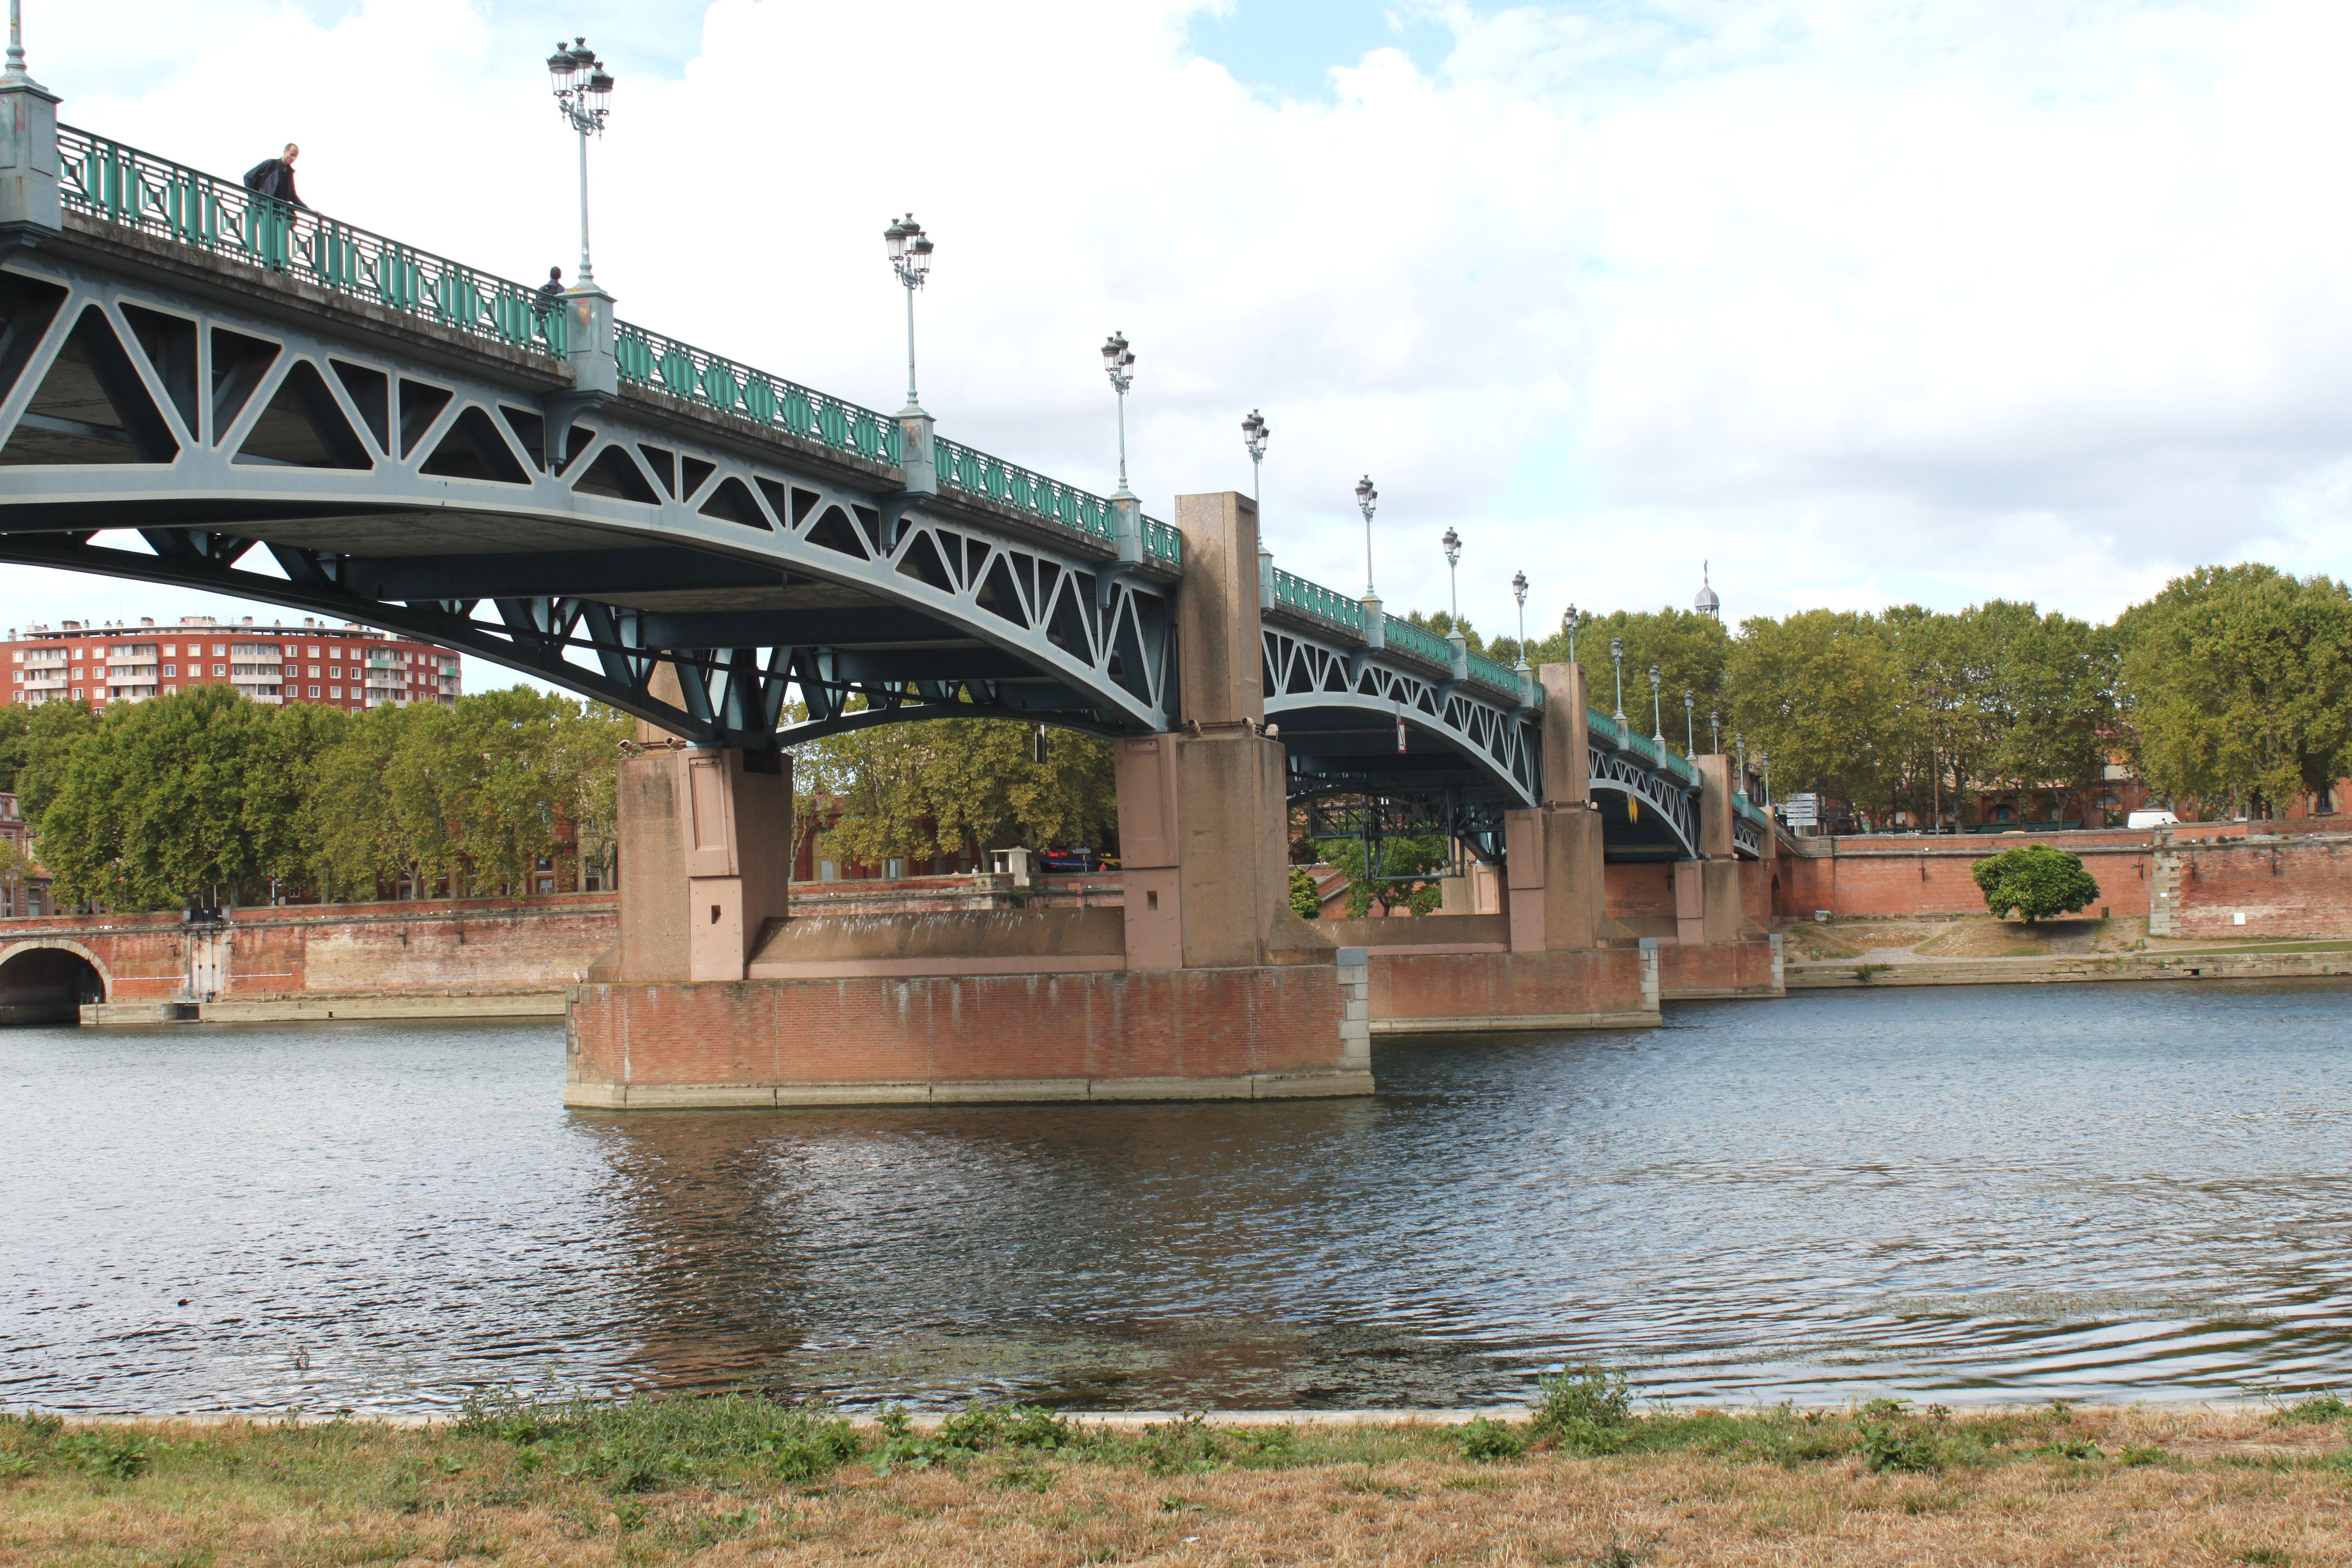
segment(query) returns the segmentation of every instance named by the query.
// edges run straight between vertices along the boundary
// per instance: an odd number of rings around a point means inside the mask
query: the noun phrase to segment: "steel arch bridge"
[[[1128,503],[1096,497],[936,437],[927,415],[880,415],[610,318],[608,301],[539,293],[89,134],[60,129],[62,225],[0,249],[0,560],[199,588],[427,638],[594,698],[704,744],[771,748],[865,725],[948,716],[1017,718],[1108,735],[1167,731],[1183,721],[1173,628],[1184,567],[1181,535]],[[1372,794],[1407,811],[1443,810],[1469,840],[1499,846],[1499,813],[1541,799],[1541,690],[1515,672],[1370,606],[1270,570],[1261,583],[1266,712],[1288,745],[1294,795]],[[1591,753],[1595,790],[1620,801],[1629,851],[1697,854],[1696,773],[1598,721]],[[782,723],[793,695],[807,717]]]

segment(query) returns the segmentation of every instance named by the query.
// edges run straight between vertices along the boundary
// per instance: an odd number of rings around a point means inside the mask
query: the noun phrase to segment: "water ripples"
[[[1563,1361],[1622,1364],[1649,1394],[1691,1398],[1833,1400],[1894,1389],[1932,1398],[2170,1397],[2352,1381],[2352,984],[2315,983],[1909,990],[1677,1006],[1658,1031],[1383,1045],[1376,1100],[605,1115],[558,1109],[562,1032],[538,1025],[336,1025],[192,1030],[0,1032],[0,1077],[16,1153],[0,1182],[0,1404],[75,1409],[446,1409],[471,1391],[760,1386],[852,1401],[949,1402],[979,1392],[1099,1405],[1459,1405],[1512,1397]]]

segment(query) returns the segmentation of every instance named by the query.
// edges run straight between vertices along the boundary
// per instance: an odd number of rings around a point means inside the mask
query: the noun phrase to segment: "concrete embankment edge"
[[[564,1016],[566,993],[561,989],[516,993],[317,995],[182,1003],[165,1001],[90,1004],[81,1007],[81,1024],[99,1026],[137,1026],[180,1023],[252,1023],[299,1021],[414,1020],[488,1018],[560,1018]]]
[[[653,1110],[774,1109],[995,1103],[1046,1103],[1335,1098],[1371,1095],[1376,1088],[1369,1071],[1242,1075],[1225,1078],[1133,1078],[744,1086],[699,1085],[663,1086],[576,1083],[567,1086],[563,1103],[572,1109],[646,1110]]]
[[[1857,961],[1788,963],[1784,971],[1787,990],[2014,984],[2297,978],[2352,975],[2352,946],[2327,951],[2294,952],[2227,951],[1908,961],[1879,965]]]

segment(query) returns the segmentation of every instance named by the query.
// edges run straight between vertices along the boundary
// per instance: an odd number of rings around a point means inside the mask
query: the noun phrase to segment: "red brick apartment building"
[[[220,621],[209,616],[183,616],[175,625],[61,622],[58,627],[9,628],[6,640],[7,700],[31,705],[58,700],[86,700],[100,710],[114,703],[144,700],[203,684],[228,685],[260,703],[315,702],[352,710],[429,700],[450,705],[462,691],[459,657],[445,648],[351,625],[337,626],[306,618],[298,626]]]

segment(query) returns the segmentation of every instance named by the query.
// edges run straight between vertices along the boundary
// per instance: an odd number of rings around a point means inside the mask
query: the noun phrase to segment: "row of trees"
[[[610,862],[615,762],[629,722],[609,710],[521,688],[468,695],[451,706],[379,707],[358,715],[310,704],[257,705],[226,687],[204,686],[151,701],[113,706],[100,717],[79,703],[0,709],[0,787],[16,790],[59,901],[135,909],[168,907],[200,897],[260,903],[275,889],[362,899],[400,881],[463,896],[527,891],[537,866],[568,838],[590,859]]]
[[[1906,605],[1877,614],[1822,610],[1746,620],[1736,636],[1714,618],[1677,610],[1593,616],[1575,637],[1596,705],[1610,710],[1618,699],[1608,649],[1612,637],[1624,644],[1624,711],[1641,730],[1660,724],[1673,747],[1710,750],[1710,714],[1720,714],[1722,735],[1769,754],[1778,792],[1815,788],[1878,813],[1929,814],[1972,788],[2093,788],[2112,757],[2127,758],[2156,797],[2201,805],[2208,814],[2264,814],[2352,773],[2352,592],[2327,576],[2297,579],[2261,564],[2200,568],[2105,626],[2001,600],[1948,614]],[[1559,633],[1528,646],[1530,663],[1566,660],[1569,642]],[[1518,658],[1519,645],[1506,637],[1483,649],[1507,662]],[[1661,668],[1661,702],[1654,710],[1648,670]],[[1684,692],[1692,692],[1696,721],[1685,720]],[[1424,624],[1451,630],[1442,612]]]

